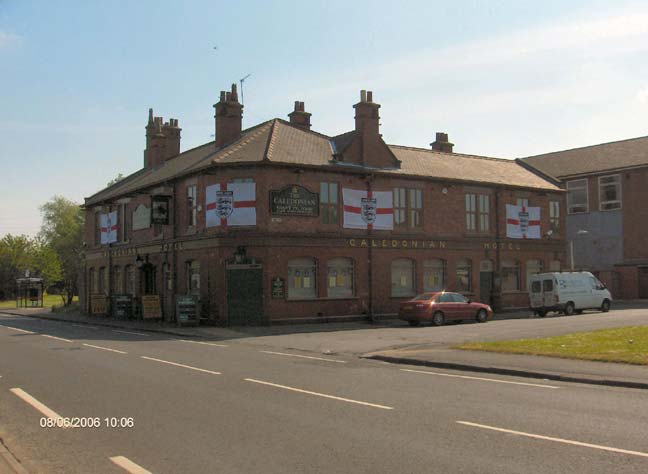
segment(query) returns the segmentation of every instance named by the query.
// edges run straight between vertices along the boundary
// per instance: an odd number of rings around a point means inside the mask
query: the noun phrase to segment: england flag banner
[[[222,183],[209,186],[206,189],[206,227],[222,226],[224,227],[231,226],[243,226],[256,225],[256,190],[255,183],[251,182],[245,182],[241,183]]]
[[[393,195],[391,191],[374,191],[347,189],[343,187],[344,221],[344,227],[354,229],[366,229],[389,230],[393,230]]]
[[[117,233],[118,229],[117,220],[117,213],[118,212],[114,211],[107,214],[100,214],[100,218],[101,238],[100,240],[101,244],[108,244],[112,243],[117,242]]]
[[[541,239],[540,218],[540,207],[530,207],[511,205],[506,204],[507,229],[506,234],[508,238],[527,239]]]

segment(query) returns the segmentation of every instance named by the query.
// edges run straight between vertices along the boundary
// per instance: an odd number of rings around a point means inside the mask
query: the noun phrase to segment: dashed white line
[[[71,343],[75,341],[55,336],[44,334],[40,334],[41,336],[53,339]]]
[[[101,328],[87,325],[73,324],[69,324],[72,326],[91,329],[93,330],[97,330]]]
[[[335,396],[292,387],[259,380],[248,378],[243,379],[249,382],[266,385],[287,390],[316,396],[335,400],[377,408],[388,410],[393,410],[393,407],[366,402],[350,399]]]
[[[283,353],[279,352],[267,351],[259,351],[262,353],[277,355],[300,358],[316,360],[323,361],[338,363],[347,363],[347,361],[338,360],[332,359],[309,356],[294,354]]]
[[[97,349],[109,351],[122,354],[127,354],[127,352],[122,351],[114,349],[104,347],[100,346],[93,345],[85,343],[83,343],[83,345],[89,347]]]
[[[54,420],[58,420],[62,418],[59,414],[52,410],[20,388],[11,388],[10,391],[27,403],[37,410],[45,416],[49,418]],[[64,428],[66,426],[60,426]]]
[[[226,345],[222,344],[205,342],[201,341],[194,341],[190,340],[178,339],[178,341],[190,343],[206,345],[220,347],[229,347]]]
[[[152,474],[151,472],[131,461],[127,458],[123,456],[115,456],[109,458],[112,462],[122,468],[128,472],[132,474]]]
[[[148,334],[135,332],[119,330],[111,330],[114,332],[120,333],[137,335],[149,337],[150,335]]]
[[[557,389],[561,387],[541,384],[528,383],[503,380],[461,375],[418,370],[410,369],[399,369],[402,371],[425,374],[432,375],[449,377],[476,380],[493,382],[500,383],[536,387],[540,388]]]
[[[540,435],[485,425],[464,421],[456,421],[456,423],[468,426],[491,430],[520,436],[549,441],[596,449],[618,453],[644,457],[648,458],[648,453],[628,450],[594,444],[559,438]]]
[[[221,372],[212,371],[205,369],[190,366],[173,362],[144,356],[139,356],[142,358],[148,360],[154,361],[184,368],[207,373],[214,375],[221,375]]]
[[[3,327],[20,332],[30,334],[35,334],[35,332],[30,331],[14,327],[10,326],[2,325]]]

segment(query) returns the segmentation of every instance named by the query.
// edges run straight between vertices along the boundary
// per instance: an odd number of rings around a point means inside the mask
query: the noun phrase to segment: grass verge
[[[545,338],[526,339],[506,341],[467,343],[454,346],[453,348],[467,350],[475,350],[502,353],[536,355],[564,358],[610,362],[617,362],[641,365],[648,365],[648,326],[638,326],[592,331]]]
[[[51,307],[55,305],[59,306],[63,304],[63,301],[60,295],[51,295],[46,293],[43,298],[43,306],[46,308]],[[16,299],[11,300],[6,300],[0,301],[0,309],[16,309]],[[78,297],[75,296],[73,301],[78,301]]]

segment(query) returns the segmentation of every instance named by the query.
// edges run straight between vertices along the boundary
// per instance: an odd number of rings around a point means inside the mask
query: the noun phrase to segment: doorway
[[[491,300],[493,285],[493,262],[490,260],[484,260],[480,262],[480,282],[479,301],[486,304],[493,305]]]
[[[226,268],[227,272],[227,294],[228,316],[228,325],[233,326],[251,326],[262,325],[265,321],[263,313],[263,284],[262,286],[263,272],[260,264],[228,264]]]

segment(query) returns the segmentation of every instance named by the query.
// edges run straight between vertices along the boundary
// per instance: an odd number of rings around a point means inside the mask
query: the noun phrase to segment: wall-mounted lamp
[[[140,255],[138,255],[135,260],[135,265],[139,270],[144,265],[144,261]]]
[[[246,251],[245,247],[239,245],[234,253],[234,257],[235,263],[240,264],[245,262],[246,260]]]

